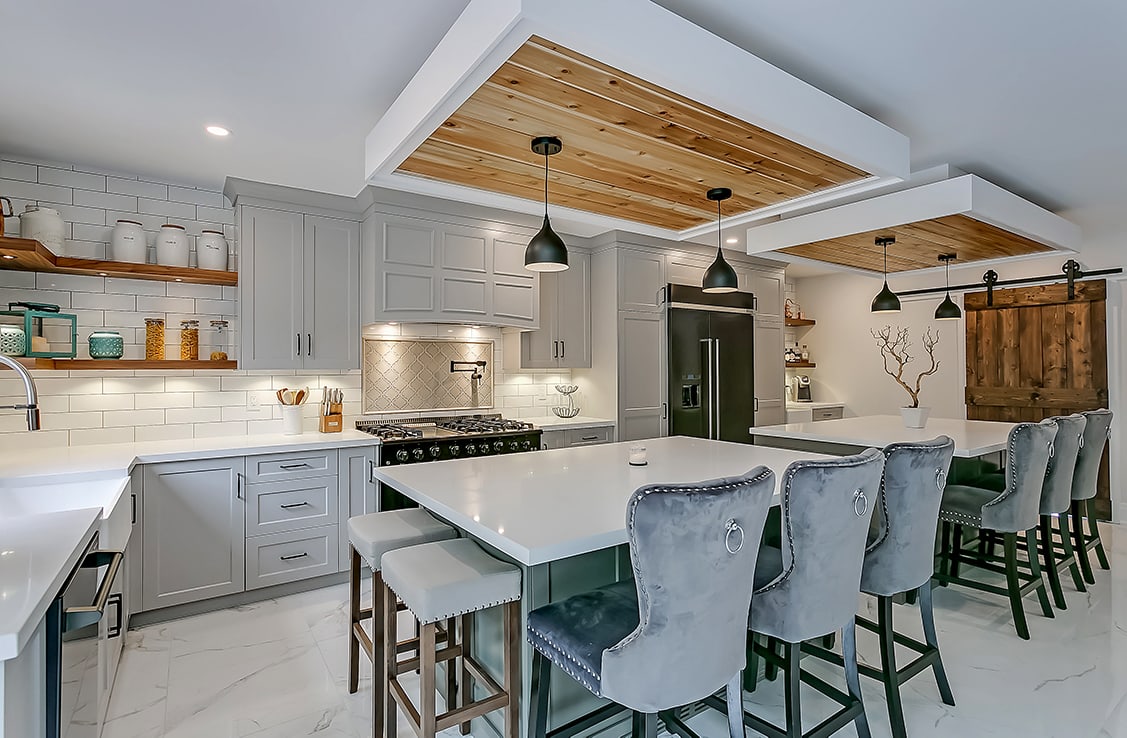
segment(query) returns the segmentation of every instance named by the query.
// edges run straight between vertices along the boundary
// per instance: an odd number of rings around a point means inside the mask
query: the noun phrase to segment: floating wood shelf
[[[785,362],[786,368],[815,368],[817,363],[800,361],[798,362]]]
[[[812,319],[803,319],[787,317],[785,319],[785,326],[792,327],[807,327],[816,325],[816,321]]]
[[[0,236],[0,269],[95,276],[229,286],[237,286],[238,272],[110,261],[86,259],[54,255],[37,240]]]
[[[72,359],[22,358],[18,360],[29,368],[51,370],[151,370],[237,369],[237,362],[233,360],[223,361],[199,360],[155,360],[105,359]]]

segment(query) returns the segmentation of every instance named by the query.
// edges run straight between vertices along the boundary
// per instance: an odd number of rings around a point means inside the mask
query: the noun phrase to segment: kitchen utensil
[[[280,405],[285,405],[284,392],[283,388],[276,391],[276,396]]]
[[[343,392],[338,389],[331,389],[323,386],[322,410],[319,425],[319,429],[322,433],[339,432],[343,429],[343,417],[341,404],[343,400]]]
[[[166,266],[185,267],[189,266],[189,240],[183,226],[172,224],[164,224],[157,235],[156,242],[157,264]]]
[[[24,356],[26,353],[27,342],[26,337],[26,333],[22,327],[15,325],[0,325],[0,354],[11,356]]]
[[[116,261],[134,263],[147,263],[147,237],[141,223],[132,220],[118,219],[112,233],[109,259]]]
[[[307,390],[298,390],[295,398],[294,405],[300,405],[304,404],[305,399],[307,395]]]
[[[55,254],[62,254],[64,243],[64,222],[59,212],[53,209],[36,205],[26,205],[24,213],[20,217],[20,235],[24,238],[37,240]]]
[[[121,359],[124,352],[124,344],[122,335],[115,331],[102,330],[92,332],[88,337],[89,354],[92,359]]]
[[[4,218],[9,217],[14,217],[13,207],[10,199],[5,197],[0,197],[0,236],[4,236]],[[6,203],[6,210],[4,204]]]
[[[202,269],[226,271],[228,267],[229,248],[226,239],[221,231],[213,230],[203,230],[197,241],[197,266]]]

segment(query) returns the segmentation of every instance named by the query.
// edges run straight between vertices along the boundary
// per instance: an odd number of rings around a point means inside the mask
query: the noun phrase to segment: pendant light
[[[901,308],[900,300],[895,293],[890,290],[887,281],[887,247],[895,242],[895,237],[876,237],[875,244],[884,248],[884,284],[882,289],[874,298],[871,305],[871,312],[878,313],[900,312]]]
[[[542,228],[530,241],[525,252],[525,268],[537,272],[554,272],[568,269],[568,252],[563,240],[551,228],[548,215],[548,157],[562,151],[562,143],[558,137],[543,136],[533,138],[531,144],[532,151],[544,157],[544,199],[545,213]]]
[[[937,259],[945,264],[945,272],[947,292],[944,300],[937,308],[934,315],[935,319],[940,320],[955,320],[962,317],[962,312],[958,305],[952,301],[949,290],[950,281],[949,276],[949,263],[957,258],[957,254],[940,254]]]
[[[714,261],[707,270],[702,281],[702,291],[706,293],[730,293],[738,290],[738,277],[735,271],[726,261],[722,253],[721,240],[721,202],[732,196],[732,191],[728,188],[712,188],[706,194],[707,199],[717,202],[717,254]]]

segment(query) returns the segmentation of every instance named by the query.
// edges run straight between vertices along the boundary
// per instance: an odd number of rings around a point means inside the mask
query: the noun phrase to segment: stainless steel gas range
[[[384,421],[356,421],[356,428],[381,439],[380,464],[385,466],[533,451],[540,449],[542,432],[530,423],[506,419],[498,415],[476,415]],[[381,510],[402,508],[407,502],[398,492],[381,484]]]

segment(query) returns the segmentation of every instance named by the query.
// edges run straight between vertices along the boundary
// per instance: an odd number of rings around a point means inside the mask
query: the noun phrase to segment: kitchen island
[[[523,574],[522,617],[535,608],[599,586],[631,578],[625,519],[627,501],[635,489],[653,483],[685,483],[742,474],[761,464],[775,471],[777,484],[787,466],[794,461],[826,457],[822,455],[686,437],[647,439],[647,466],[630,466],[627,461],[632,442],[377,468],[376,477],[486,546],[493,554],[518,564]],[[550,730],[606,704],[563,674],[551,682]],[[501,663],[501,633],[500,610],[481,613],[475,618],[474,649],[480,663],[498,675]],[[531,646],[522,644],[522,705],[527,706],[530,689]],[[499,714],[490,714],[484,720],[499,734]],[[526,708],[521,710],[522,735],[527,735]]]
[[[748,428],[757,445],[829,453],[854,453],[868,447],[882,447],[894,443],[927,441],[943,434],[952,438],[955,444],[954,456],[962,458],[974,458],[1003,451],[1014,423],[940,418],[930,418],[922,429],[906,428],[900,416],[890,415],[875,415],[823,421]]]

